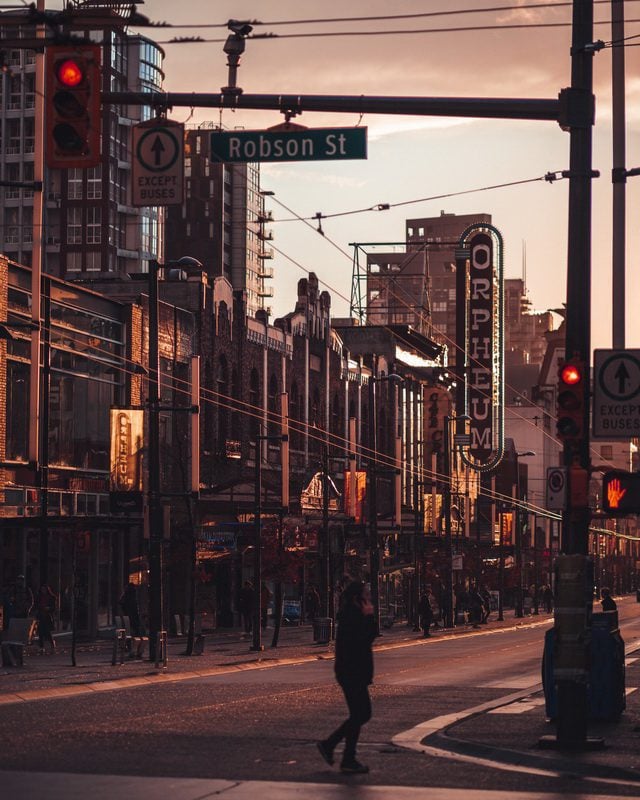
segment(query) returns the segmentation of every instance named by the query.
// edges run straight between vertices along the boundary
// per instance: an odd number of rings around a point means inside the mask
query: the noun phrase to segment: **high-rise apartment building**
[[[473,224],[491,224],[491,214],[458,215],[442,212],[438,217],[406,219],[406,245],[402,251],[367,253],[367,319],[370,324],[408,324],[447,347],[449,364],[456,364],[456,317],[459,304],[457,296],[455,250],[464,231]],[[553,329],[552,312],[533,312],[523,279],[504,279],[505,368],[526,365],[541,365],[547,345],[544,333]]]
[[[101,108],[102,160],[98,166],[88,169],[44,169],[44,244],[43,271],[67,279],[89,279],[108,275],[119,276],[146,270],[149,260],[161,255],[163,211],[157,208],[136,208],[131,205],[131,176],[132,172],[131,127],[151,116],[151,108],[113,105]],[[4,69],[0,75],[0,176],[8,185],[0,191],[0,246],[9,258],[27,265],[32,264],[33,190],[11,186],[11,182],[28,182],[34,179],[36,58],[34,52],[16,46],[5,51]],[[93,14],[100,10],[99,27],[82,29],[88,40],[102,42],[102,86],[105,91],[160,91],[163,80],[162,64],[164,51],[146,37],[125,33],[126,18],[131,9],[130,4],[93,3],[89,4]],[[11,43],[34,36],[33,26],[8,24],[8,16],[0,14],[0,36]],[[77,2],[70,5],[81,15],[88,4]],[[6,12],[14,19],[17,12]]]
[[[265,214],[264,194],[261,190],[259,164],[255,163],[226,164],[213,161],[210,155],[210,140],[212,131],[218,127],[209,122],[185,131],[185,192],[182,206],[168,206],[165,250],[167,261],[188,255],[199,259],[209,277],[223,276],[229,280],[234,290],[246,292],[247,313],[253,317],[259,309],[269,310],[267,299],[273,296],[273,289],[265,283],[273,276],[273,267],[267,265],[273,257],[273,251],[268,245],[273,233],[266,227],[271,214]]]

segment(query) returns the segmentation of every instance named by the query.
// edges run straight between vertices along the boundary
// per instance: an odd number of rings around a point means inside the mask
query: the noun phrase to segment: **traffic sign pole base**
[[[544,735],[538,741],[538,745],[539,749],[564,751],[569,752],[589,752],[604,749],[605,745],[605,740],[601,737],[589,737],[571,742],[566,742],[560,741],[558,737],[554,735]]]

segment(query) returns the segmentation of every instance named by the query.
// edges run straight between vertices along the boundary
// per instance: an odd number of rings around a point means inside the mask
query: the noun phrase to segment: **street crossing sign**
[[[640,435],[640,350],[594,350],[593,436],[608,439],[627,439]]]

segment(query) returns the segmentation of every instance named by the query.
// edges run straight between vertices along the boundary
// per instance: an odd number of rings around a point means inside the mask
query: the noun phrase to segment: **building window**
[[[71,200],[78,199],[82,199],[82,180],[84,171],[78,168],[68,169],[68,198]]]
[[[35,120],[32,118],[24,118],[24,145],[23,152],[26,154],[32,154],[35,150]]]
[[[7,143],[5,151],[6,155],[18,155],[21,151],[21,132],[20,119],[9,119],[7,127]]]
[[[82,254],[79,252],[67,252],[67,261],[66,266],[67,272],[81,271],[82,267]]]
[[[6,437],[6,457],[10,460],[27,460],[29,420],[28,416],[29,402],[29,385],[30,369],[29,364],[7,360]]]
[[[610,461],[613,457],[613,445],[602,445],[600,449],[600,453],[602,458]]]
[[[102,165],[97,166],[87,170],[87,199],[102,199]]]
[[[95,206],[87,208],[87,244],[101,244],[101,236],[102,208]]]
[[[82,244],[82,208],[78,207],[70,207],[68,211],[67,220],[67,244]]]
[[[101,271],[102,265],[102,257],[100,252],[90,252],[86,254],[86,271],[93,271],[97,272]]]

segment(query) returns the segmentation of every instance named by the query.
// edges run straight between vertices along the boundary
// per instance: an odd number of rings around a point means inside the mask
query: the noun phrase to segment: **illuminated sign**
[[[469,227],[460,239],[460,251],[467,259],[458,261],[456,269],[465,269],[467,260],[468,266],[466,317],[466,341],[462,344],[466,356],[465,373],[466,381],[466,412],[470,418],[470,446],[461,450],[465,463],[480,471],[491,470],[501,461],[504,450],[503,412],[504,402],[502,263],[502,237],[492,225],[481,224]]]
[[[604,512],[613,515],[640,514],[640,473],[634,473],[618,470],[612,470],[604,474],[602,494]]]

